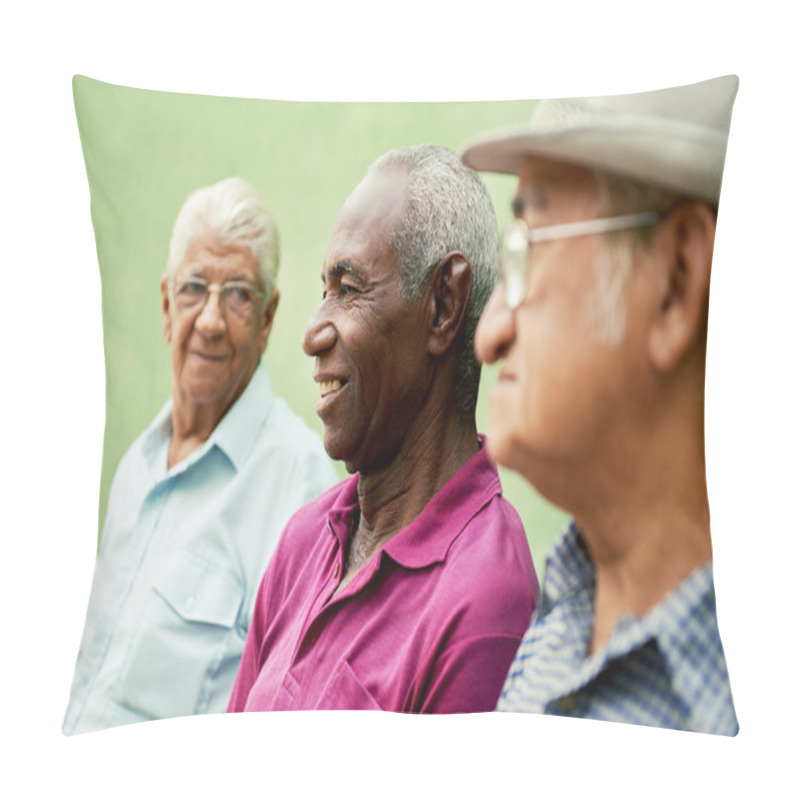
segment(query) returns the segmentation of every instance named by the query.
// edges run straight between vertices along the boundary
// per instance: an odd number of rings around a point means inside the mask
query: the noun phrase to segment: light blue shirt
[[[608,642],[597,652],[587,656],[594,616],[595,568],[578,530],[573,523],[555,544],[547,561],[541,604],[521,644],[498,703],[498,710],[542,713],[630,723],[734,736],[738,729],[724,653],[718,628],[711,562],[697,569],[641,617],[627,616],[618,621]]]
[[[319,438],[272,392],[267,372],[260,364],[246,389],[202,446],[168,471],[167,452],[172,430],[172,401],[168,402],[121,460],[111,488],[82,641],[63,730],[67,735],[150,719],[225,711],[237,671],[259,584],[269,558],[290,515],[334,483],[337,477]]]

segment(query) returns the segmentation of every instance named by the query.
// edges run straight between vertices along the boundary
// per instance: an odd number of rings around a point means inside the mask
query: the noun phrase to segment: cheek
[[[585,358],[591,359],[584,337],[578,334],[574,321],[565,323],[561,315],[529,314],[527,318],[519,317],[517,325],[517,336],[513,350],[508,355],[509,372],[514,376],[508,380],[499,377],[490,397],[490,453],[500,464],[522,470],[530,457],[559,449],[558,443],[563,437],[565,425],[583,393],[582,378],[586,369]]]
[[[613,247],[610,242],[607,247],[600,249],[594,261],[590,287],[586,293],[581,306],[583,330],[599,343],[609,346],[619,345],[625,331],[625,318],[623,296],[630,271],[630,252]]]
[[[169,334],[168,339],[173,355],[173,359],[180,359],[188,344],[188,340],[192,331],[193,325],[189,320],[178,318],[173,318],[169,326]]]
[[[258,358],[261,353],[261,346],[263,339],[261,335],[262,332],[251,324],[243,323],[234,328],[230,326],[228,330],[229,341],[235,354],[235,359],[250,361]]]

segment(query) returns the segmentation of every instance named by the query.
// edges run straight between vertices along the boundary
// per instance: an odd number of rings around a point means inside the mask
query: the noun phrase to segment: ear
[[[461,331],[472,289],[473,278],[472,269],[463,253],[454,251],[443,258],[434,269],[431,285],[432,292],[430,304],[431,318],[429,337],[429,352],[436,357],[444,355],[458,336]]]
[[[713,212],[703,202],[689,201],[678,206],[662,224],[662,240],[654,245],[661,271],[658,286],[660,303],[649,339],[650,356],[655,367],[662,372],[671,371],[696,344],[705,342],[711,269],[716,222]]]
[[[170,302],[168,280],[166,273],[162,278],[160,284],[162,300],[162,316],[163,330],[166,342],[170,344],[171,338],[171,327]]]
[[[260,353],[263,354],[266,348],[273,323],[280,296],[278,289],[276,287],[272,292],[265,306],[264,312],[260,317],[258,322],[259,326],[257,337]]]

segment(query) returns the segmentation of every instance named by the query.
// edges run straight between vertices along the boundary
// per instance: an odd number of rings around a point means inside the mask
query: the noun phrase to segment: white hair
[[[271,215],[252,186],[241,178],[232,177],[207,187],[201,188],[192,193],[184,203],[177,217],[170,242],[167,263],[167,275],[173,278],[184,259],[189,245],[199,236],[211,234],[227,245],[239,245],[248,247],[257,263],[259,274],[266,297],[270,296],[276,284],[279,261],[279,240],[278,231]]]
[[[458,251],[464,254],[472,270],[473,284],[459,346],[455,392],[458,409],[464,413],[474,413],[480,376],[480,366],[474,352],[474,335],[478,320],[496,282],[499,241],[495,212],[486,186],[476,171],[464,165],[455,153],[443,147],[431,145],[419,145],[392,150],[376,160],[367,173],[395,168],[403,170],[407,177],[405,201],[402,213],[389,238],[389,243],[398,259],[401,292],[408,299],[418,296],[430,278],[435,265],[449,252]]]
[[[625,331],[626,323],[625,308],[621,301],[623,292],[633,268],[634,254],[637,247],[649,248],[652,238],[653,228],[629,230],[605,235],[594,263],[595,284],[585,309],[585,317],[599,341],[610,346],[618,345]],[[598,216],[610,216],[648,211],[665,211],[675,206],[682,198],[675,193],[621,176],[597,170],[592,170],[598,198]]]

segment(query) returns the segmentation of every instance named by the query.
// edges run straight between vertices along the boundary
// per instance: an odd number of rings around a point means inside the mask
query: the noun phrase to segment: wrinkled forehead
[[[257,281],[259,276],[258,265],[249,246],[239,243],[227,243],[214,234],[201,234],[190,241],[181,264],[177,268],[175,277],[195,276],[214,281],[244,280]]]

